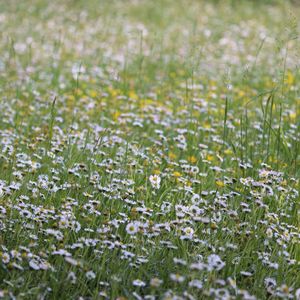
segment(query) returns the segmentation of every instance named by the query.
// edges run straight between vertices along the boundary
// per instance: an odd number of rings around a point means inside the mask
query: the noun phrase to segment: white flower
[[[218,255],[214,254],[210,254],[212,255],[209,255],[207,260],[208,264],[208,270],[211,271],[214,269],[219,271],[220,270],[225,266],[225,264]]]
[[[41,269],[40,268],[39,262],[37,260],[33,259],[29,261],[29,265],[32,269],[37,270]]]
[[[167,213],[171,211],[171,207],[172,207],[171,203],[167,202],[163,202],[161,206],[161,210],[163,213]]]
[[[76,266],[79,264],[77,260],[73,259],[72,257],[67,256],[65,257],[65,261],[66,261],[71,264],[71,265]]]
[[[137,233],[139,228],[137,223],[131,222],[127,224],[126,228],[126,232],[131,235],[133,235]]]
[[[85,272],[87,273],[85,274],[88,280],[90,280],[95,279],[96,275],[93,271],[87,271],[89,272]]]
[[[160,188],[161,179],[160,176],[156,175],[151,175],[149,178],[151,184],[153,188],[158,189]]]
[[[300,300],[300,288],[296,290],[295,294],[296,300]]]
[[[241,271],[240,274],[246,277],[250,277],[254,275],[250,272],[245,271]]]
[[[187,227],[183,229],[183,231],[186,237],[191,238],[192,238],[194,233],[194,229],[190,227]]]
[[[206,267],[206,265],[205,264],[201,262],[196,262],[198,263],[193,263],[190,265],[190,269],[192,270],[196,270],[201,271],[205,269]]]
[[[156,278],[152,278],[150,281],[150,286],[153,287],[158,287],[164,282],[158,278],[154,277]]]
[[[53,250],[52,255],[59,255],[68,257],[73,255],[72,254],[64,249],[60,249],[55,251],[54,252]]]
[[[170,274],[170,279],[175,282],[180,283],[182,283],[185,279],[185,277],[180,275],[181,274],[172,274],[174,273]]]
[[[275,287],[277,284],[276,280],[273,278],[267,277],[269,278],[265,278],[264,282],[266,287],[271,287],[269,286]]]
[[[189,282],[189,287],[194,287],[200,289],[204,286],[203,285],[201,281],[196,279],[192,280]]]
[[[273,232],[271,228],[268,228],[266,231],[267,236],[270,240],[273,236]]]
[[[2,261],[4,264],[8,264],[10,262],[10,258],[9,254],[5,252],[5,253],[2,254]]]
[[[139,279],[134,280],[132,283],[134,286],[142,287],[146,286],[146,283]]]
[[[67,277],[68,280],[73,284],[75,284],[77,280],[77,278],[74,272],[70,272]]]

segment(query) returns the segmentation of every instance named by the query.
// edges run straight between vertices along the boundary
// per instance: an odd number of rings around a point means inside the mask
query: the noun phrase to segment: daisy
[[[91,280],[96,278],[96,274],[92,271],[87,271],[89,272],[85,272],[87,273],[85,274],[88,280]]]
[[[133,235],[137,233],[139,228],[137,223],[133,222],[131,222],[127,224],[126,228],[126,232],[131,235]]]
[[[177,274],[171,273],[170,275],[170,279],[175,282],[180,283],[182,283],[185,279],[185,277],[180,275],[181,274]]]
[[[68,280],[73,284],[75,284],[77,280],[77,278],[74,272],[70,272],[67,277]]]
[[[190,227],[187,227],[183,229],[183,230],[185,237],[189,238],[190,239],[192,238],[194,233],[194,229]]]
[[[149,178],[151,184],[154,189],[159,189],[160,187],[161,180],[160,176],[156,175],[151,175]]]
[[[193,287],[198,289],[202,289],[203,285],[201,281],[196,279],[192,280],[189,282],[189,287]]]
[[[154,277],[156,278],[152,278],[150,281],[150,285],[151,287],[155,287],[156,288],[160,286],[163,282],[161,279]]]
[[[220,270],[225,266],[225,264],[218,255],[214,254],[210,254],[207,259],[208,265],[208,270],[212,270],[215,269],[219,271]]]
[[[139,279],[137,279],[132,282],[133,285],[138,287],[142,287],[146,286],[146,283],[143,281]]]

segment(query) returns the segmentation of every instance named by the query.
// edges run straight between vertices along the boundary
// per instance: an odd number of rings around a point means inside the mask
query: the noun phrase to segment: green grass
[[[300,11],[297,2],[281,1],[103,1],[74,1],[0,1],[0,298],[19,299],[300,299],[299,155],[300,121],[298,16]]]

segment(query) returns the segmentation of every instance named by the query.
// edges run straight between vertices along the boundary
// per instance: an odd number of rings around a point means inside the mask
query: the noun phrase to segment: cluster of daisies
[[[158,39],[149,26],[128,16],[144,3],[137,1],[111,3],[96,13],[77,4],[70,8],[67,2],[54,2],[46,5],[41,19],[32,4],[22,19],[12,6],[0,13],[0,27],[5,33],[0,35],[0,80],[4,82],[0,89],[0,299],[154,299],[218,299],[300,299],[299,162],[299,106],[297,76],[293,68],[293,49],[295,38],[289,41],[290,56],[284,50],[271,54],[276,41],[272,27],[250,18],[240,21],[239,26],[231,25],[225,33],[215,17],[219,8],[210,3],[194,3],[188,10],[188,15],[199,18],[194,14],[201,6],[209,18],[200,19],[196,29],[182,17],[175,23],[170,10],[170,23],[161,33],[167,33],[165,50],[152,46]],[[237,70],[244,62],[248,69],[240,83],[229,74],[225,79],[218,73],[226,64]],[[202,51],[205,58],[201,63],[197,61],[196,49],[191,46],[197,42],[207,45]],[[250,71],[262,62],[268,71],[252,78]],[[285,72],[279,74],[274,66],[279,60],[284,57]],[[167,68],[178,54],[178,69]],[[179,47],[172,47],[175,34],[181,42]],[[266,11],[281,16],[280,11],[266,7]],[[259,55],[253,41],[262,46]],[[118,17],[114,12],[123,11],[128,13]],[[186,61],[182,57],[193,58],[193,65]],[[193,69],[192,75],[185,69],[186,65]],[[136,68],[136,56],[141,60]]]

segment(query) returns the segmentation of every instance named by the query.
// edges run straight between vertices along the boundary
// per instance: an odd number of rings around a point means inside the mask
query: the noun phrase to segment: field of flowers
[[[300,5],[289,1],[203,0],[110,0],[22,0],[0,1],[0,299],[138,299],[196,299],[300,299],[300,129],[299,21]]]

